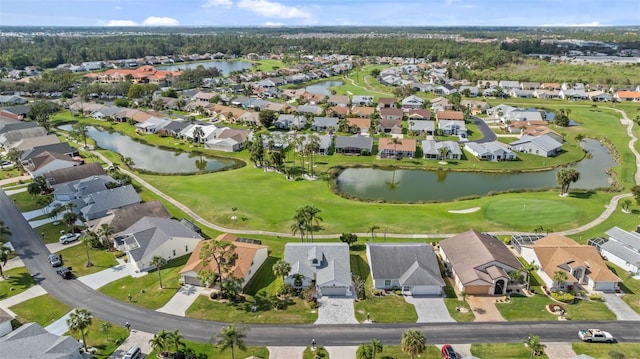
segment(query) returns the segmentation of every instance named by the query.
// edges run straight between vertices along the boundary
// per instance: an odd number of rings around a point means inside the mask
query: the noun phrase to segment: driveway
[[[467,300],[475,316],[475,322],[501,322],[506,321],[501,315],[496,307],[495,302],[496,297],[486,296],[469,296]]]
[[[634,311],[623,301],[621,297],[614,293],[604,293],[603,296],[605,303],[611,311],[615,313],[617,317],[617,320],[624,321],[636,321],[640,320],[640,315]]]
[[[95,273],[84,276],[78,278],[81,282],[93,289],[97,289],[107,284],[119,279],[132,275],[134,272],[133,265],[126,263],[122,262],[115,266]]]
[[[489,142],[496,141],[497,137],[496,135],[487,124],[484,120],[475,116],[471,116],[471,119],[478,128],[482,134],[484,136],[480,139],[475,141],[475,142],[480,143],[484,143]]]
[[[315,324],[358,324],[359,322],[355,319],[353,301],[353,297],[338,297],[322,296],[317,303],[319,304],[318,311],[318,318]]]
[[[577,355],[574,351],[572,347],[571,343],[557,342],[545,342],[544,345],[546,345],[545,352],[549,359],[562,359],[573,358]]]
[[[195,301],[201,294],[208,293],[211,289],[189,285],[183,285],[173,297],[161,308],[157,310],[157,311],[180,316],[184,317],[186,315],[186,311]]]
[[[329,358],[350,359],[355,359],[356,355],[357,347],[353,346],[330,346],[328,347],[323,347],[327,350]]]
[[[274,347],[268,346],[267,348],[269,352],[269,359],[302,359],[304,351],[307,347]]]
[[[121,359],[124,355],[128,349],[135,345],[141,349],[142,355],[138,358],[142,359],[146,358],[148,354],[152,351],[152,349],[148,341],[153,338],[154,334],[144,332],[132,329],[130,333],[128,338],[113,352],[109,359]]]
[[[65,334],[65,333],[69,331],[69,326],[68,328],[67,320],[75,309],[73,309],[73,310],[67,313],[62,317],[55,321],[51,324],[44,328],[48,331],[53,334],[61,336]]]
[[[444,299],[441,297],[431,297],[425,296],[421,297],[409,296],[404,296],[405,300],[409,303],[414,305],[416,311],[418,316],[417,323],[427,323],[450,322],[456,322],[450,315],[444,303]]]

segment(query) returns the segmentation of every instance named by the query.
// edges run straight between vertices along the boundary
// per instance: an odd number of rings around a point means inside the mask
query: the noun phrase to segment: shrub
[[[598,294],[593,293],[589,295],[589,299],[595,301],[602,301],[603,299],[603,297],[602,296]]]
[[[551,292],[551,297],[556,300],[565,303],[573,303],[575,299],[575,298],[574,294],[570,293],[555,292]]]

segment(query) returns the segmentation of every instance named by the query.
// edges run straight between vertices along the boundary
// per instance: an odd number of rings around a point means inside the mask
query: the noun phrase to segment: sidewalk
[[[25,181],[31,180],[31,176],[27,175],[23,176],[19,176],[6,179],[2,180],[0,180],[0,186],[2,186],[13,183],[19,182],[20,180]]]
[[[267,348],[269,352],[269,359],[302,359],[304,351],[305,351],[306,347],[274,347],[268,346]]]
[[[208,294],[211,289],[188,285],[183,285],[173,297],[161,308],[157,310],[157,311],[180,316],[186,316],[186,311],[195,301],[201,294]]]

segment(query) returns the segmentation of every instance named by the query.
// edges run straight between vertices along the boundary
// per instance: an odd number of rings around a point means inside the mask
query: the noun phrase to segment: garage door
[[[199,286],[201,285],[197,277],[185,276],[183,276],[185,284]]]
[[[435,296],[441,295],[442,291],[442,288],[438,286],[413,286],[413,288],[411,291],[412,295],[437,295]]]
[[[321,287],[321,294],[324,296],[345,296],[346,294],[347,287],[342,286],[337,286],[333,287]]]
[[[470,295],[487,295],[489,294],[490,286],[486,285],[470,285],[465,287],[465,292]]]

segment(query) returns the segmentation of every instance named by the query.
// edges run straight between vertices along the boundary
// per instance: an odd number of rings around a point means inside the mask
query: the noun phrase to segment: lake
[[[370,200],[382,200],[394,202],[448,201],[467,196],[484,196],[492,192],[501,192],[518,189],[531,189],[559,187],[556,181],[556,170],[539,172],[517,173],[488,173],[418,170],[387,170],[368,168],[351,168],[343,171],[337,179],[340,190],[354,197]],[[570,185],[572,189],[592,189],[609,187],[609,176],[605,171],[609,168],[618,165],[609,153],[607,148],[596,140],[586,139],[583,143],[583,147],[592,154],[590,158],[586,158],[574,166],[581,174],[579,181]],[[509,169],[509,162],[504,162],[505,169]]]
[[[173,65],[157,65],[156,68],[167,71],[172,71],[190,69],[194,69],[199,66],[203,66],[205,68],[210,68],[215,67],[219,69],[225,76],[234,71],[240,71],[244,70],[249,69],[254,65],[248,62],[242,61],[213,61],[207,61],[188,63],[177,63]]]
[[[193,173],[219,171],[230,168],[237,167],[240,161],[233,160],[233,159],[192,156],[184,152],[166,150],[135,141],[129,137],[116,132],[112,132],[92,127],[88,127],[88,136],[92,138],[100,148],[109,150],[132,159],[134,168],[151,172],[168,174],[175,173]],[[58,127],[65,131],[72,131],[71,125],[65,125]]]
[[[344,85],[342,81],[322,81],[306,87],[305,90],[310,93],[315,94],[327,96],[331,95],[330,87],[335,87]]]

